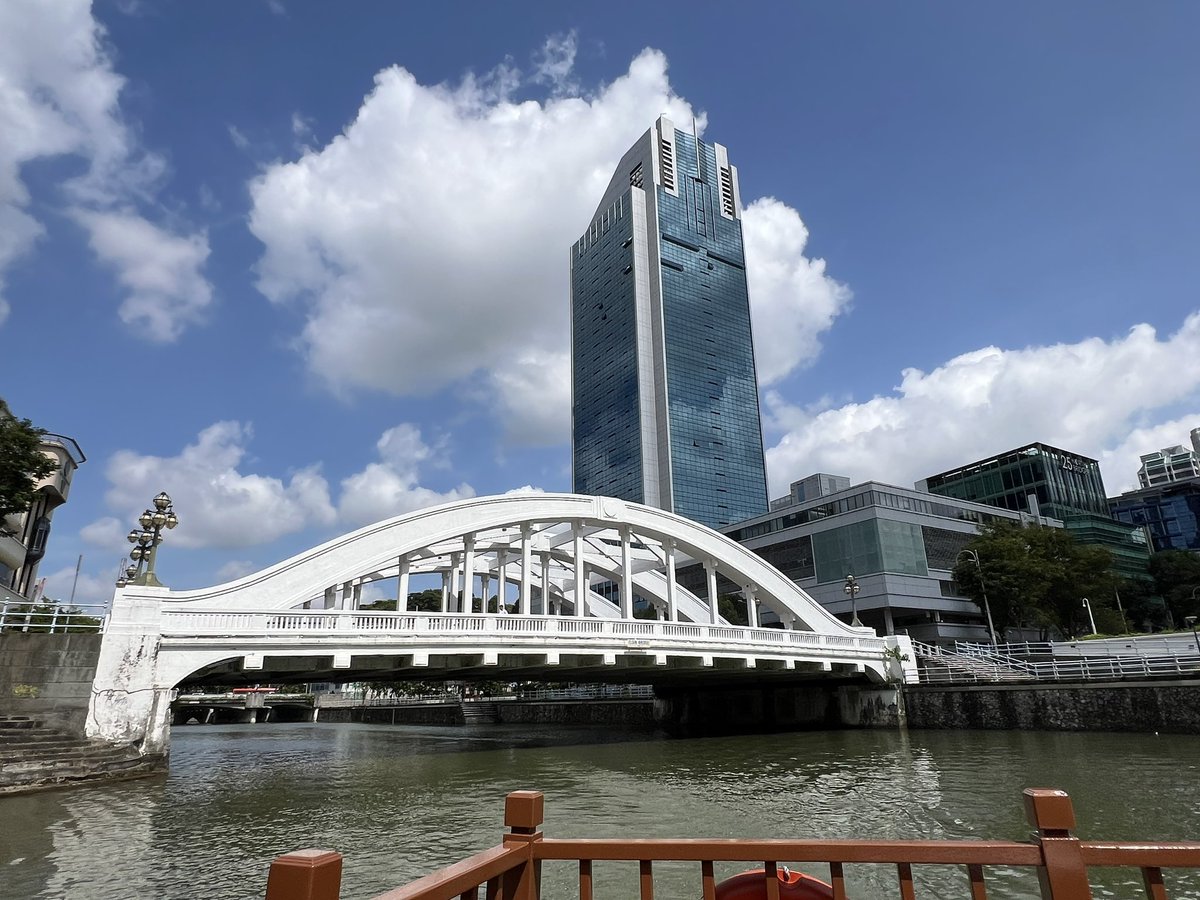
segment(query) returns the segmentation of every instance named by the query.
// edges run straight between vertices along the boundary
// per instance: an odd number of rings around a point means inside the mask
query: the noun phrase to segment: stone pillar
[[[169,750],[170,705],[174,686],[162,686],[158,680],[158,661],[161,632],[162,595],[167,592],[165,588],[139,587],[136,597],[119,590],[114,598],[106,630],[102,640],[85,729],[85,736],[119,745],[134,744],[142,755],[166,755]]]
[[[450,571],[443,571],[441,574],[441,601],[440,608],[442,613],[448,612],[449,608],[448,602],[450,595],[450,581],[451,575]]]
[[[553,614],[551,610],[551,583],[550,579],[551,563],[551,555],[549,551],[542,551],[540,560],[541,564],[541,579],[542,615],[549,615]]]

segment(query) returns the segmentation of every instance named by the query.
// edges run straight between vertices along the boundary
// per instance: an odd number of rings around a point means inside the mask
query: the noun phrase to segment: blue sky
[[[5,363],[0,392],[18,414],[77,439],[87,454],[42,566],[51,596],[68,594],[77,554],[85,556],[79,597],[105,599],[133,517],[159,489],[173,494],[182,523],[161,554],[160,575],[175,587],[201,586],[272,563],[347,529],[438,501],[521,488],[568,490],[567,248],[581,234],[619,156],[662,111],[727,145],[740,172],[772,495],[815,470],[901,483],[1035,439],[1100,458],[1110,494],[1132,486],[1139,453],[1185,441],[1200,421],[1200,221],[1198,6],[1192,3],[526,4],[59,2],[12,1],[0,5],[0,322]]]

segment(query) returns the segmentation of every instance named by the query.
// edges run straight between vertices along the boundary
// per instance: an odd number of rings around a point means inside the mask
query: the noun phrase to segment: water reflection
[[[1020,788],[1032,785],[1062,787],[1074,796],[1082,836],[1121,839],[1194,839],[1200,835],[1200,793],[1192,789],[1200,762],[1200,740],[1181,736],[974,732],[831,732],[671,741],[635,734],[488,726],[473,728],[295,725],[176,728],[171,774],[166,778],[0,800],[0,898],[261,898],[267,865],[275,855],[300,846],[332,847],[347,853],[345,897],[368,897],[498,841],[505,791],[533,787],[547,792],[547,833],[553,836],[988,838],[1023,839],[1028,833],[1020,803]],[[662,866],[656,883],[660,897],[698,895],[698,866]],[[963,897],[966,878],[960,870],[918,870],[923,897]],[[1026,872],[989,871],[990,897],[1035,897],[1034,879]],[[857,897],[881,897],[894,883],[894,871],[851,868],[850,886]],[[597,866],[597,878],[616,875],[605,895],[635,894],[635,873],[630,866]],[[1096,891],[1098,897],[1128,896],[1140,879],[1131,872],[1112,874]],[[565,896],[576,877],[570,866],[547,866],[547,896]],[[1172,896],[1200,898],[1200,880],[1176,881]]]

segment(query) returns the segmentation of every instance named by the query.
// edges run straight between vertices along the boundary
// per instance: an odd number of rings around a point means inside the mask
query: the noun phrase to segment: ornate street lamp
[[[976,566],[980,583],[980,587],[990,640],[993,647],[997,646],[997,639],[986,591],[980,560],[976,551],[969,549],[963,549],[956,555],[956,562],[961,556],[966,555],[972,559]]]
[[[850,624],[855,627],[861,627],[862,624],[858,617],[857,612],[856,597],[861,588],[853,574],[848,574],[845,579],[844,593],[850,597],[852,615]]]
[[[152,507],[145,510],[137,519],[139,527],[128,532],[127,540],[134,545],[129,554],[130,564],[117,580],[117,587],[124,587],[129,584],[143,586],[162,587],[154,572],[157,547],[164,540],[163,529],[174,529],[179,523],[173,510],[171,497],[163,491],[153,498]]]

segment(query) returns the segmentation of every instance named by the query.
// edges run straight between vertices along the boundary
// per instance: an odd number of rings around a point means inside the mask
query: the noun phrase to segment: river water
[[[1074,798],[1081,836],[1095,839],[1200,840],[1200,737],[1079,733],[838,731],[680,740],[637,734],[507,726],[460,728],[306,724],[176,727],[168,777],[0,799],[0,897],[105,900],[263,898],[268,863],[275,855],[301,847],[335,848],[346,854],[343,897],[364,899],[499,842],[504,794],[513,788],[546,792],[546,834],[556,836],[1022,839],[1028,836],[1019,793],[1026,785],[1065,788]],[[658,897],[699,897],[698,865],[666,864],[655,868]],[[848,884],[855,899],[894,896],[894,868],[848,867]],[[967,897],[965,875],[960,869],[917,870],[921,898]],[[598,898],[636,897],[636,864],[596,865]],[[1036,880],[1028,873],[988,868],[989,897],[1036,897]],[[1133,871],[1102,873],[1097,897],[1140,897],[1140,875]],[[574,897],[572,864],[547,864],[544,897]],[[1173,898],[1200,898],[1200,873],[1169,877]]]

